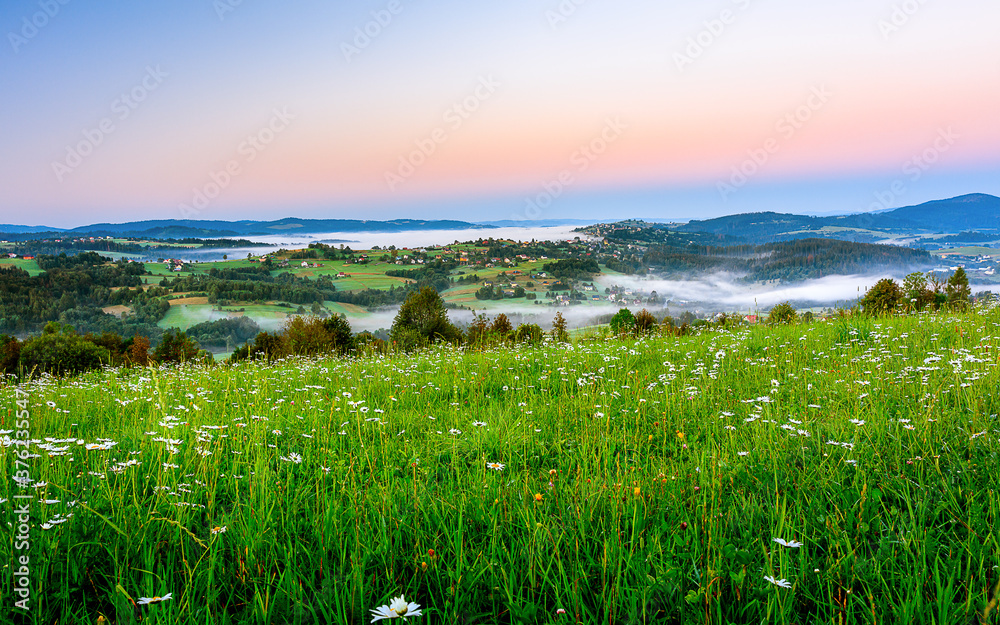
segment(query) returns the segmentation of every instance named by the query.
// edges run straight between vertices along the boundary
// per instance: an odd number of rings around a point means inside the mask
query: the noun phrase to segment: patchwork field
[[[368,623],[373,609],[400,594],[421,605],[424,623],[996,623],[1000,573],[1000,401],[997,397],[1000,310],[960,315],[929,314],[875,321],[857,317],[790,327],[706,331],[690,337],[592,341],[474,353],[451,349],[357,360],[303,359],[203,368],[108,370],[71,380],[45,379],[0,388],[0,400],[8,409],[0,452],[1,470],[17,479],[0,484],[0,521],[16,526],[15,495],[30,495],[30,563],[28,579],[36,622],[187,623]],[[14,540],[0,541],[0,561],[14,563]],[[14,588],[16,566],[0,568],[2,588]],[[12,414],[20,397],[28,416],[15,433]]]

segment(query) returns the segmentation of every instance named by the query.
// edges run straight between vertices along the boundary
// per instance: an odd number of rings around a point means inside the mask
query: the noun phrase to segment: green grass
[[[286,316],[295,313],[297,306],[287,307],[269,304],[257,304],[235,305],[222,307],[221,313],[214,304],[193,304],[172,306],[158,323],[162,329],[175,328],[185,330],[199,323],[225,318],[229,312],[241,312],[263,326],[270,330],[283,323]]]
[[[931,254],[942,256],[953,255],[975,256],[984,255],[1000,255],[1000,249],[982,246],[966,246],[962,247],[948,248],[932,251]]]
[[[631,342],[597,341],[477,353],[449,349],[363,360],[301,359],[226,367],[103,371],[72,380],[43,379],[21,386],[29,396],[32,486],[22,491],[9,479],[0,484],[0,520],[15,523],[12,496],[24,492],[51,503],[32,502],[31,617],[40,623],[92,623],[102,614],[115,623],[368,623],[371,609],[402,593],[425,608],[417,623],[978,623],[1000,579],[1000,434],[998,384],[1000,310],[963,315],[922,315],[878,321],[853,319],[782,328],[757,327]],[[0,387],[7,436],[13,436],[14,387]],[[0,469],[14,475],[16,446],[3,442]],[[14,563],[13,540],[2,540],[0,562]],[[173,599],[141,608],[134,600],[168,593]],[[6,602],[15,566],[0,569]],[[85,449],[101,440],[117,442],[108,449]],[[780,546],[773,538],[802,542],[799,548]],[[764,577],[787,580],[788,589],[769,583]]]
[[[207,304],[201,304],[197,305],[183,305],[171,306],[163,318],[156,324],[163,329],[176,328],[185,331],[192,326],[207,321],[212,321],[224,318],[225,315],[214,310],[214,306]]]
[[[32,259],[32,260],[4,258],[0,258],[0,267],[7,266],[12,266],[17,267],[26,271],[33,277],[41,274],[42,272],[36,260]]]

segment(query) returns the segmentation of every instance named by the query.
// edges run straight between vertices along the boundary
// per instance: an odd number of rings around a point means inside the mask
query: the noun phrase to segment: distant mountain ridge
[[[705,220],[693,220],[674,229],[679,232],[700,232],[731,236],[758,242],[765,242],[824,236],[835,238],[851,238],[851,234],[837,235],[839,229],[899,234],[975,231],[1000,231],[1000,198],[986,194],[970,194],[886,211],[830,216],[815,216],[770,212],[736,214]],[[99,223],[69,229],[5,224],[0,224],[0,232],[24,238],[43,238],[47,235],[127,236],[162,239],[239,237],[364,232],[397,232],[430,230],[492,229],[498,227],[535,227],[592,224],[597,220],[564,219],[479,222],[447,220],[398,219],[382,221],[347,219],[301,219],[290,217],[272,221],[173,220],[149,220],[121,223]],[[872,238],[876,235],[861,232],[854,239]]]
[[[19,234],[28,234],[46,232],[61,232],[66,231],[63,229],[44,226],[30,226],[7,224],[0,224],[0,233]]]
[[[493,226],[454,220],[397,219],[384,221],[335,219],[328,220],[284,218],[274,221],[168,220],[148,220],[115,224],[101,223],[66,229],[6,225],[0,225],[0,232],[15,234],[39,234],[48,233],[66,236],[82,235],[95,236],[134,236],[163,239],[195,238],[218,238],[240,236],[264,236],[290,234],[298,235],[340,232],[397,232],[429,230],[489,229]]]
[[[940,229],[946,226],[950,230],[967,230],[1000,229],[1000,198],[986,194],[969,194],[949,199],[927,202],[919,205],[901,208],[885,213],[885,217],[893,217],[918,224],[932,230]]]
[[[781,240],[817,236],[816,231],[826,228],[843,228],[861,230],[875,230],[890,233],[922,233],[1000,230],[1000,198],[985,194],[971,194],[949,199],[933,201],[918,205],[899,208],[885,212],[855,214],[824,217],[770,212],[736,214],[707,220],[693,220],[676,229],[683,232],[703,232],[739,236],[760,240]]]

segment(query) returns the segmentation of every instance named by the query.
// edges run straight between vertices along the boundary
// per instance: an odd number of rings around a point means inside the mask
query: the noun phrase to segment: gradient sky
[[[703,2],[628,0],[384,1],[337,3],[314,0],[105,0],[4,0],[0,16],[0,223],[69,227],[96,222],[147,219],[398,218],[521,219],[702,218],[744,211],[849,212],[901,206],[973,192],[1000,194],[1000,51],[996,36],[1000,5],[994,0],[839,0],[718,0]]]

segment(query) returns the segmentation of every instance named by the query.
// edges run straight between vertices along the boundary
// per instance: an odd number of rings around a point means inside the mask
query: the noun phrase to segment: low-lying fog
[[[830,306],[854,301],[864,295],[867,289],[886,276],[838,275],[825,277],[794,284],[772,284],[766,285],[746,283],[729,274],[714,274],[694,280],[671,280],[631,276],[603,277],[595,282],[602,288],[618,285],[626,288],[648,293],[654,291],[663,299],[696,304],[720,312],[740,311],[753,313],[758,310],[768,310],[778,303],[790,301],[804,307]]]
[[[463,242],[487,238],[529,241],[533,239],[548,241],[588,237],[584,234],[572,232],[577,226],[558,226],[554,227],[515,227],[451,230],[435,230],[396,232],[374,232],[324,233],[298,236],[288,233],[269,236],[254,236],[238,237],[267,245],[261,247],[194,250],[180,250],[175,253],[180,260],[206,262],[222,261],[225,253],[230,259],[245,258],[248,254],[261,255],[275,252],[280,249],[292,249],[303,248],[316,241],[337,246],[343,244],[357,250],[368,249],[376,245],[383,247],[411,248],[450,244],[456,241]]]
[[[732,275],[717,274],[694,280],[669,280],[627,276],[603,277],[595,281],[599,294],[605,301],[557,307],[526,304],[522,301],[509,300],[509,305],[476,311],[491,318],[502,311],[515,323],[534,323],[548,329],[556,312],[562,312],[570,327],[584,327],[607,321],[607,317],[625,306],[634,312],[646,308],[658,316],[671,315],[676,317],[687,311],[703,317],[719,312],[740,312],[746,314],[766,313],[776,304],[787,301],[799,309],[852,305],[870,287],[885,276],[831,276],[790,285],[766,285],[741,283]],[[355,331],[372,331],[391,327],[397,308],[349,319]],[[604,289],[617,287],[644,294],[643,304],[634,304],[634,296],[626,305],[607,301]],[[448,310],[449,319],[463,327],[472,321],[473,312],[468,310]],[[644,302],[654,290],[665,304],[651,305]]]
[[[774,305],[787,301],[799,310],[853,305],[874,283],[887,276],[830,276],[794,284],[776,285],[746,284],[731,275],[717,274],[694,280],[671,280],[624,276],[603,278],[594,282],[603,301],[570,306],[530,305],[524,300],[506,300],[504,306],[491,305],[488,309],[471,305],[477,310],[449,309],[448,316],[453,323],[463,328],[472,322],[474,314],[482,314],[492,319],[501,312],[507,315],[515,326],[521,323],[535,323],[548,330],[556,312],[561,312],[571,328],[585,327],[607,322],[609,318],[624,306],[635,312],[645,308],[660,318],[669,315],[676,318],[688,311],[702,318],[721,312],[765,315]],[[392,325],[398,306],[366,314],[349,316],[349,322],[354,332],[388,330]],[[641,304],[634,304],[634,297],[626,304],[606,301],[604,289],[617,287],[646,295]],[[272,318],[262,319],[250,315],[264,330],[273,331],[280,329],[285,320]],[[645,302],[653,290],[664,303],[654,305]],[[972,293],[996,288],[989,285],[971,285]],[[226,314],[205,311],[206,321],[220,318]],[[893,276],[899,283],[903,276]]]

